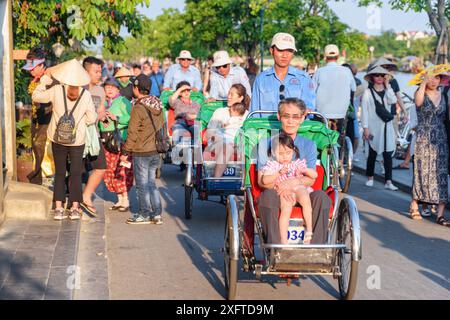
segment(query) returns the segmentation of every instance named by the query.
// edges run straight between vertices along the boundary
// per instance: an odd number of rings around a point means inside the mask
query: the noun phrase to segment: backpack
[[[64,86],[61,86],[63,91],[63,97],[64,101],[65,113],[59,118],[54,135],[54,142],[59,144],[68,145],[75,143],[76,137],[77,124],[76,124],[74,119],[73,114],[85,90],[86,89],[82,89],[82,91],[69,114],[68,112],[66,95]]]
[[[168,132],[166,123],[164,122],[162,127],[158,130],[156,130],[156,127],[153,120],[153,115],[152,117],[151,111],[146,108],[145,109],[148,114],[153,127],[155,131],[155,137],[156,149],[158,153],[163,153],[163,154],[168,152],[170,147],[169,138],[167,132]]]

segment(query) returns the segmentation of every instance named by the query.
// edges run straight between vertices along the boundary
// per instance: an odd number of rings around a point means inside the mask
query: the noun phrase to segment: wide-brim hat
[[[214,61],[212,65],[212,67],[216,67],[225,65],[233,63],[232,62],[232,60],[231,60],[227,51],[218,51],[214,53],[213,58],[214,56]]]
[[[364,77],[364,78],[366,81],[370,81],[371,79],[371,75],[376,74],[382,74],[391,76],[390,72],[384,68],[380,66],[376,66],[369,70],[368,72]]]
[[[389,66],[395,68],[397,71],[398,67],[396,64],[389,60],[384,57],[381,57],[375,61],[371,64],[372,69],[373,68],[377,66]]]
[[[45,59],[28,59],[25,61],[27,61],[25,65],[21,68],[24,70],[30,71],[32,70],[39,65],[44,63],[45,61]]]
[[[134,75],[132,71],[125,67],[121,67],[116,73],[114,76],[115,78],[128,77],[133,77]]]
[[[450,64],[442,64],[438,65],[432,66],[420,72],[413,77],[408,83],[408,85],[419,85],[424,81],[426,76],[434,77],[435,76],[441,75],[446,76],[450,76]]]
[[[76,86],[80,87],[88,85],[92,81],[89,75],[79,62],[75,59],[73,59],[62,63],[48,69],[52,77],[59,81],[60,83],[71,86]]]
[[[190,51],[186,50],[182,50],[177,58],[178,59],[185,59],[194,60],[194,59],[191,54]]]

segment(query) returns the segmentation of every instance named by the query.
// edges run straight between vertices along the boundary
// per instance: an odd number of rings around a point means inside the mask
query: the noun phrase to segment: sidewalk
[[[411,161],[409,170],[405,170],[393,169],[392,179],[394,185],[398,187],[402,191],[411,194],[412,192],[413,170],[413,164]],[[354,156],[353,171],[361,174],[365,176],[366,172],[366,163],[367,159],[362,143]],[[374,179],[379,182],[384,183],[384,175],[381,170],[381,163],[377,160],[375,167],[375,175]],[[398,165],[404,161],[393,158],[393,166],[394,168]],[[449,198],[450,196],[450,180],[449,182]],[[355,161],[355,159],[358,160],[360,161]]]

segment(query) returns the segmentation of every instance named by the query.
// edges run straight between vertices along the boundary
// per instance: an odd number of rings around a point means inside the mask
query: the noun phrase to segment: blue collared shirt
[[[196,88],[200,91],[202,88],[202,83],[200,73],[196,67],[191,65],[186,72],[182,71],[182,67],[178,64],[174,64],[168,69],[164,78],[164,88],[171,88],[172,90],[176,90],[176,86],[179,82],[183,81],[187,81],[190,83],[191,87]]]
[[[153,73],[149,76],[152,84],[151,86],[151,90],[150,95],[158,97],[160,97],[161,94],[159,86],[163,84],[164,80],[164,76],[163,76],[162,72],[157,72],[159,73],[153,74]]]
[[[302,160],[306,159],[307,167],[311,169],[316,169],[317,154],[317,147],[315,142],[299,135],[298,134],[294,140],[294,145],[298,148],[300,155],[300,159]],[[258,158],[257,165],[258,171],[261,170],[270,159],[268,155],[268,151],[271,146],[271,137],[269,139],[261,141],[258,146]],[[295,161],[295,153],[292,160]]]
[[[233,84],[242,84],[246,89],[247,94],[251,97],[251,90],[248,77],[244,69],[238,66],[233,66],[235,67],[231,67],[230,72],[226,78],[220,74],[216,71],[211,71],[210,82],[210,97],[219,100],[227,100],[229,90]]]
[[[290,66],[284,81],[281,81],[276,74],[273,67],[264,71],[257,76],[253,85],[252,98],[250,109],[250,112],[260,110],[278,111],[278,106],[280,99],[280,94],[283,94],[285,98],[290,98],[295,97],[303,100],[308,108],[315,111],[315,92],[313,83],[308,74],[291,66]],[[285,88],[283,93],[281,93],[279,87],[284,84]]]

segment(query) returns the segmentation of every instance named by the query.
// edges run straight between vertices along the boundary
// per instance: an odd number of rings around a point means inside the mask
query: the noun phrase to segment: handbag
[[[121,133],[119,129],[118,130],[118,125],[116,120],[113,120],[114,125],[114,129],[112,132],[102,133],[102,134],[104,138],[104,147],[107,151],[111,153],[118,154],[121,152],[123,141]]]
[[[382,99],[382,103],[381,103],[376,99],[372,88],[370,88],[370,91],[372,95],[375,105],[376,108],[375,109],[377,115],[382,121],[386,123],[391,121],[394,119],[394,115],[392,115],[392,113],[386,109],[384,103],[384,99]]]
[[[155,136],[156,152],[164,154],[168,152],[170,147],[169,139],[167,133],[167,127],[165,121],[162,127],[158,130],[156,130],[156,127],[153,120],[153,115],[152,117],[151,111],[146,108],[145,108],[155,132]]]

